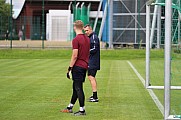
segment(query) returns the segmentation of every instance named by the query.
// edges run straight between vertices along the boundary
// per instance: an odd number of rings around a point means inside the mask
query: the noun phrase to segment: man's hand
[[[67,74],[67,78],[70,79],[72,67],[69,67],[68,70]]]

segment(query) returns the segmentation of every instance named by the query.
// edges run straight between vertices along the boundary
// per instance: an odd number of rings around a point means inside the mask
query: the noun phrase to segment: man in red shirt
[[[80,110],[77,112],[73,114],[76,116],[82,115],[86,115],[86,114],[84,106],[85,98],[83,88],[83,82],[85,81],[86,73],[86,72],[88,68],[89,54],[90,46],[90,42],[89,38],[85,35],[84,35],[82,31],[84,26],[82,21],[78,20],[74,22],[74,30],[76,34],[76,37],[73,39],[72,44],[73,50],[70,65],[68,69],[67,76],[67,78],[71,79],[70,78],[70,72],[72,73],[73,87],[73,92],[71,100],[69,105],[63,110],[60,112],[69,113],[73,113],[72,109],[73,109],[74,104],[75,104],[77,99],[79,100]]]

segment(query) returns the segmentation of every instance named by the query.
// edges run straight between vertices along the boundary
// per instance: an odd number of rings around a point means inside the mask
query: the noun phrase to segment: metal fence
[[[93,10],[93,11],[97,10],[97,5],[98,7],[99,2],[89,1],[91,2],[79,2],[81,1],[75,2],[77,1],[69,2],[53,1],[49,2],[41,1],[31,1],[33,2],[26,1],[24,4],[20,13],[16,19],[12,19],[12,17],[11,16],[6,18],[5,17],[0,15],[0,48],[16,47],[23,48],[41,48],[45,47],[49,48],[50,47],[54,48],[61,47],[71,47],[70,41],[75,37],[75,34],[73,30],[73,22],[76,20],[82,20],[85,24],[89,24],[93,27],[95,19],[95,17],[90,17],[90,11]],[[95,30],[98,34],[101,22],[99,18],[97,26]],[[63,7],[60,7],[56,5],[56,4],[58,4]]]
[[[139,44],[140,42],[145,43],[146,23],[146,4],[147,0],[114,0],[113,17],[113,44],[123,44],[130,43]]]

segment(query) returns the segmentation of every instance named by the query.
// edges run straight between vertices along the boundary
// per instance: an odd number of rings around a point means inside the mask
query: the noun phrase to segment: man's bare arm
[[[78,49],[73,49],[72,55],[70,63],[70,67],[73,67],[77,59],[78,55]]]

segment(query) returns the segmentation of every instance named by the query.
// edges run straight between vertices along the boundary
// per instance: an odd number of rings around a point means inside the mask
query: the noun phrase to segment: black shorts
[[[72,80],[75,81],[85,82],[86,72],[87,70],[84,68],[76,66],[74,66],[72,70]]]
[[[88,76],[96,77],[97,70],[93,69],[88,69]]]

